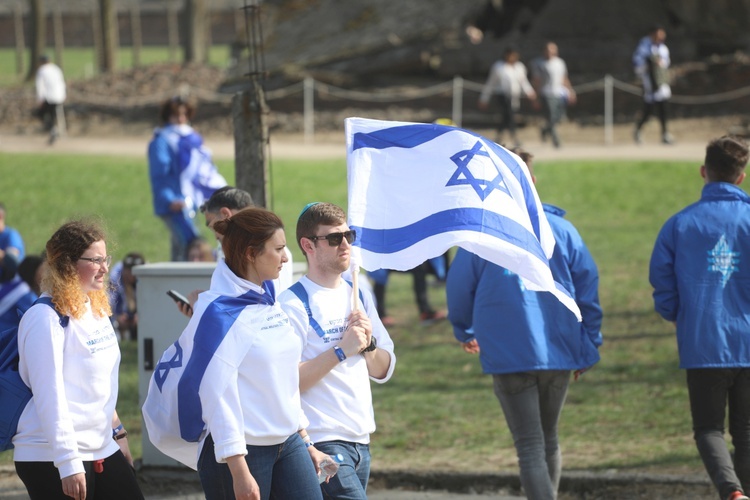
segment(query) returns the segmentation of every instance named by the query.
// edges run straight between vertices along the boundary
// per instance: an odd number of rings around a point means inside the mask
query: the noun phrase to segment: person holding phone
[[[286,261],[286,241],[282,222],[274,213],[261,208],[247,208],[213,224],[213,228],[220,235],[225,258],[219,261],[212,277],[210,289],[200,295],[194,306],[194,314],[176,344],[180,347],[184,370],[180,375],[178,386],[170,386],[162,379],[161,394],[169,387],[181,387],[178,422],[194,422],[199,439],[197,468],[206,499],[248,498],[253,499],[286,498],[317,500],[322,498],[317,476],[318,464],[327,457],[310,443],[305,428],[308,423],[300,404],[298,366],[302,350],[301,343],[277,301],[273,283]],[[147,424],[152,417],[150,409],[151,389],[143,410]]]

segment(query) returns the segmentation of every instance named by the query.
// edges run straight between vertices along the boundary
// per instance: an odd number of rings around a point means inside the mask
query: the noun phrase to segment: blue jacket
[[[601,331],[602,313],[598,297],[598,270],[588,250],[574,226],[562,217],[565,213],[562,209],[545,204],[544,209],[557,243],[549,266],[555,279],[574,297],[581,311],[583,321],[579,323],[574,315],[550,293],[527,291],[518,276],[463,249],[459,249],[449,269],[447,283],[449,318],[453,325],[455,338],[465,343],[475,337],[480,347],[480,361],[485,373],[497,374],[539,370],[571,370],[587,368],[599,361],[598,347],[602,344]]]
[[[750,196],[737,186],[728,183],[714,182],[703,186],[701,199],[671,217],[660,231],[651,257],[649,278],[654,290],[653,295],[656,311],[667,320],[676,322],[680,368],[717,368],[750,367],[750,261],[746,261],[750,253]]]
[[[184,200],[181,185],[180,176],[182,169],[177,147],[180,137],[178,126],[168,125],[161,129],[157,129],[148,147],[149,172],[152,191],[154,211],[155,215],[166,215],[171,214],[169,207],[172,202],[178,200]]]

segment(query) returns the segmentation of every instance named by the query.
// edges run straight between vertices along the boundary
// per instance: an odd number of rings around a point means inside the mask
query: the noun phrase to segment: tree
[[[184,61],[202,63],[206,61],[207,44],[206,41],[206,31],[210,26],[210,19],[206,7],[206,0],[187,0],[185,14],[185,28],[186,37],[184,45]]]
[[[46,46],[46,18],[44,10],[43,0],[30,0],[29,5],[30,5],[31,43],[31,51],[29,69],[26,80],[30,81],[34,79],[38,64],[39,57],[43,54]]]
[[[102,48],[101,51],[101,58],[99,62],[99,68],[101,72],[112,72],[116,69],[117,63],[117,52],[119,44],[119,36],[117,18],[117,13],[114,7],[114,0],[99,0],[100,20]]]

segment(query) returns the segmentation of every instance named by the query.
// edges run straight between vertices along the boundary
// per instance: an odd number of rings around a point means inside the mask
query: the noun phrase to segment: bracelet
[[[116,440],[120,440],[128,436],[128,435],[127,431],[123,431],[121,434],[114,436],[115,441]]]
[[[339,362],[343,362],[347,358],[345,354],[341,348],[337,346],[334,346],[333,349],[336,355],[339,360]]]
[[[305,441],[304,443],[307,449],[308,448],[314,445],[314,441],[313,443],[310,439],[309,441]]]
[[[121,431],[125,428],[124,427],[122,423],[112,430],[112,434],[113,438],[117,438],[116,437],[120,431]]]

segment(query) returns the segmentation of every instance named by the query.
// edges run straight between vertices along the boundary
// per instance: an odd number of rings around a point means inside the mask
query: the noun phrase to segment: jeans
[[[695,441],[700,455],[708,474],[720,494],[720,498],[725,499],[734,491],[750,492],[750,368],[736,368],[734,369],[687,369],[687,381]],[[724,427],[727,403],[729,410],[729,430],[734,448],[734,464],[724,438]]]
[[[296,432],[282,444],[269,446],[256,446],[248,445],[245,459],[252,475],[259,487],[261,500],[276,499],[322,500],[321,492],[313,463],[301,438]],[[235,498],[231,473],[227,463],[216,463],[213,438],[208,434],[198,461],[198,470],[201,483],[207,500],[227,500]]]
[[[314,445],[318,450],[329,455],[342,454],[343,460],[336,475],[330,479],[328,484],[322,482],[321,487],[324,499],[351,500],[367,500],[366,491],[370,473],[371,458],[369,449],[369,445],[342,441],[328,441],[324,442],[318,442]]]
[[[191,242],[199,236],[198,231],[194,224],[192,219],[187,215],[186,211],[174,213],[160,216],[170,232],[170,255],[171,261],[188,261],[188,248]]]
[[[554,371],[550,370],[493,375],[494,392],[500,403],[513,438],[519,462],[521,483],[529,500],[548,500],[556,498],[561,474],[561,453],[559,447],[557,432],[558,421],[565,401],[570,374],[567,370]]]
[[[565,113],[565,103],[563,98],[555,96],[545,96],[543,100],[545,110],[547,117],[547,122],[542,130],[544,134],[548,134],[551,138],[552,142],[555,147],[559,147],[560,143],[556,128],[556,126],[562,119]]]
[[[501,116],[501,121],[497,127],[498,134],[505,130],[508,130],[512,141],[517,142],[516,127],[512,98],[504,94],[499,94],[498,99]]]
[[[643,126],[649,119],[653,113],[655,108],[660,122],[662,135],[667,134],[667,105],[666,101],[661,101],[647,102],[645,100],[641,117],[637,122],[636,127],[636,131],[640,131]]]

